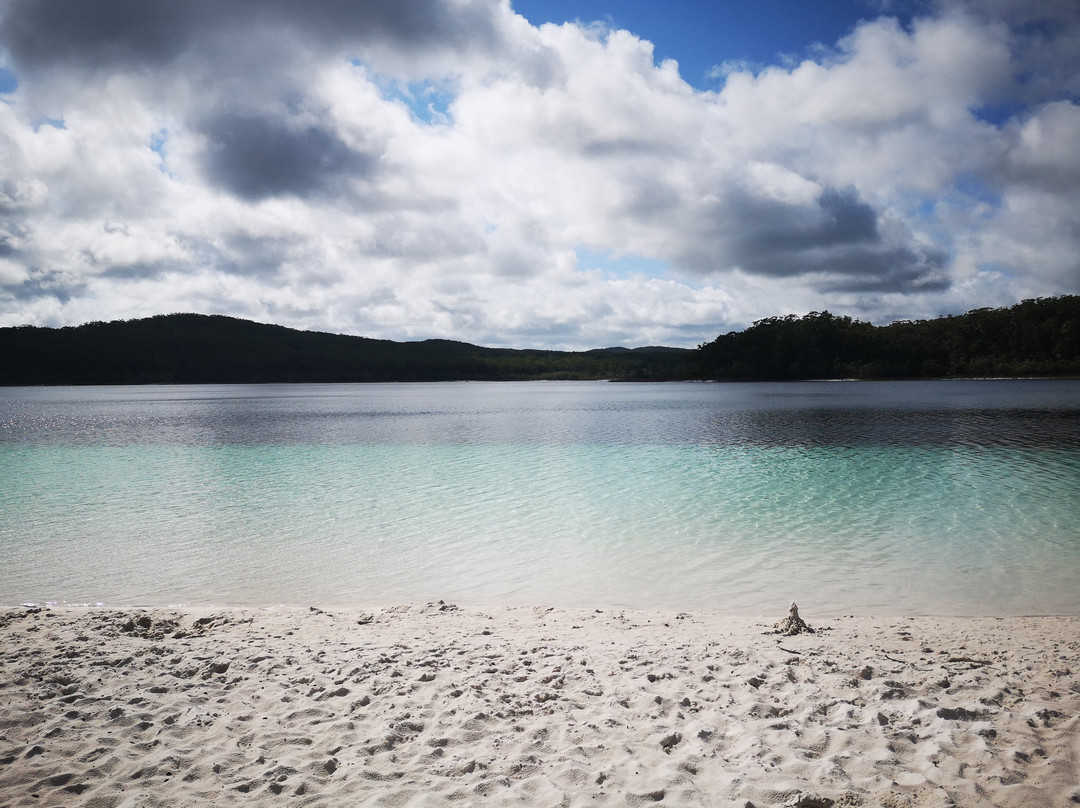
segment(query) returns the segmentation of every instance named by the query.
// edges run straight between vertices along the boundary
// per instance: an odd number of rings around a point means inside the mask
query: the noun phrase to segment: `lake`
[[[782,616],[793,599],[807,614],[1080,614],[1080,381],[1001,381],[636,384],[584,382],[0,388],[0,604],[37,603],[129,605],[384,605],[440,599],[471,606],[520,605],[679,609]]]

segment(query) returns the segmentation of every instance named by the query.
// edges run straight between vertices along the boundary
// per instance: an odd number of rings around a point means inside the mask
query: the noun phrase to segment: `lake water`
[[[740,384],[489,383],[44,388],[0,388],[0,603],[385,605],[438,599],[481,607],[499,604],[704,610],[782,616],[792,599],[808,614],[1080,614],[1080,381],[963,381],[943,382]]]

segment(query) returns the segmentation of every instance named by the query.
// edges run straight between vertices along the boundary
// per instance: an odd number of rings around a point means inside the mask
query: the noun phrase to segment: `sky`
[[[1080,0],[760,0],[756,3],[622,0],[157,0],[0,0],[0,325],[72,325],[177,312],[221,314],[296,328],[401,340],[448,338],[489,346],[578,350],[619,345],[695,346],[764,317],[826,310],[881,325],[1080,291]]]

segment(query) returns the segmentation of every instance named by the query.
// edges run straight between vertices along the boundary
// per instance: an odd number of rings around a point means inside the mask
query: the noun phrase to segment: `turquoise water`
[[[128,604],[385,604],[439,599],[474,605],[515,604],[690,609],[777,615],[794,599],[808,613],[1080,614],[1080,384],[967,382],[946,384],[716,385],[519,384],[0,390],[0,603],[40,602]]]

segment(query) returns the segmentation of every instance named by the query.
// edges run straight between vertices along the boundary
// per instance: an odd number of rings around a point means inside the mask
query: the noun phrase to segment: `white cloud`
[[[864,23],[834,48],[793,66],[748,69],[729,63],[719,91],[697,92],[682,80],[673,61],[657,65],[649,41],[597,25],[531,26],[505,3],[447,0],[373,6],[264,4],[258,23],[248,0],[139,5],[97,0],[77,7],[51,0],[8,2],[0,58],[20,79],[0,107],[0,324],[59,324],[187,310],[234,314],[289,325],[398,339],[440,336],[493,345],[587,348],[611,344],[696,344],[762,316],[827,308],[878,322],[1012,302],[1022,296],[1080,292],[1078,209],[1080,122],[1068,43],[1077,41],[1080,13],[1049,1],[1038,20],[1004,1],[997,7],[952,3],[904,28],[888,16]],[[582,250],[643,259],[645,270],[618,277],[578,260]],[[84,12],[112,24],[79,27]]]
[[[1056,101],[1038,108],[1024,121],[1015,127],[1014,138],[1007,155],[1007,164],[1013,179],[1020,183],[1042,187],[1048,190],[1075,191],[1080,189],[1080,119],[1080,105],[1069,101]]]

